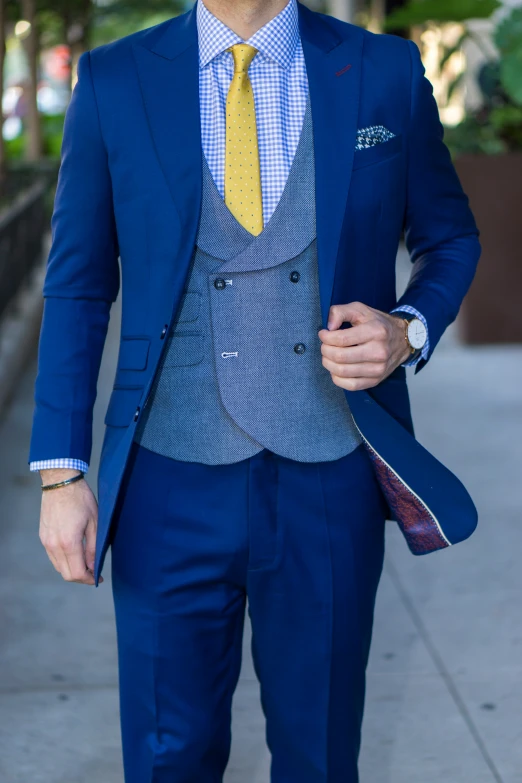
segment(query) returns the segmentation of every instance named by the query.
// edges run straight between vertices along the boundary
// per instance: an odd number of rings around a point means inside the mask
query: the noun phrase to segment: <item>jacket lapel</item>
[[[140,44],[134,46],[134,52],[143,98],[156,151],[184,230],[190,235],[190,228],[196,229],[200,209],[201,189],[201,134],[199,100],[199,60],[196,9],[196,5],[187,13],[174,19],[161,29],[161,34],[147,38]]]
[[[320,294],[323,324],[326,325],[331,301],[338,247],[352,171],[356,138],[362,58],[363,33],[356,26],[349,26],[343,37],[331,24],[299,2],[299,24],[308,77],[312,112],[316,168],[316,207]],[[196,3],[189,12],[173,20],[133,47],[144,102],[156,151],[184,230],[188,248],[193,242],[201,205],[201,137],[199,95],[199,62],[196,8]]]
[[[321,308],[323,324],[326,328],[332,293],[338,249],[353,165],[357,128],[362,61],[363,32],[351,24],[343,36],[320,16],[299,3],[300,32],[307,69],[313,120],[316,169],[316,197],[317,239]]]

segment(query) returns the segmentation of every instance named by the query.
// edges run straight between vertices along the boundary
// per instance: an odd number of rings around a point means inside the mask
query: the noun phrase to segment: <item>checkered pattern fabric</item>
[[[297,1],[290,0],[285,8],[275,17],[260,29],[246,42],[258,50],[248,70],[255,100],[261,176],[264,225],[268,222],[281,197],[299,141],[308,98],[308,84],[305,62],[299,34]],[[224,197],[225,144],[226,132],[226,101],[234,70],[233,55],[225,50],[243,40],[220,21],[198,0],[197,15],[200,55],[200,103],[203,151],[219,193]]]
[[[282,11],[254,34],[247,42],[258,50],[249,70],[256,107],[262,190],[264,225],[269,221],[282,195],[300,138],[309,92],[305,61],[299,33],[297,1],[290,0]],[[220,195],[224,198],[225,142],[226,136],[226,101],[234,70],[233,55],[225,49],[244,41],[209,11],[202,1],[197,0],[197,22],[199,41],[200,81],[200,105],[203,152]],[[66,458],[31,463],[30,468],[34,471],[50,468],[69,468],[87,472],[89,465],[76,459]],[[404,306],[400,310],[418,317],[427,325],[422,315],[410,307]],[[429,341],[420,355],[426,359],[429,351]],[[417,355],[405,365],[414,365],[421,358]]]
[[[31,472],[48,469],[68,469],[77,470],[86,473],[89,466],[83,461],[70,458],[65,459],[56,459],[40,461],[37,461],[30,463]]]

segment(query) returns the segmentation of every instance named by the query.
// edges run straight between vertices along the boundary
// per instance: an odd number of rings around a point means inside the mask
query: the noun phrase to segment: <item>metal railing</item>
[[[32,175],[32,185],[29,179],[18,180],[17,195],[10,194],[10,206],[0,211],[0,318],[21,289],[41,259],[44,238],[48,229],[49,219],[47,201],[52,179],[46,172],[39,176]]]

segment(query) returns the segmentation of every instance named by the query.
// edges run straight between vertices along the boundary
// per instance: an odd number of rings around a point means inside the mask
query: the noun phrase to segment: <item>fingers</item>
[[[373,340],[380,342],[386,343],[389,336],[386,322],[379,319],[375,319],[346,329],[339,329],[332,331],[323,329],[318,332],[319,337],[324,344],[345,347],[364,344]]]
[[[390,340],[386,321],[378,317],[377,313],[370,308],[366,308],[371,318],[348,329],[338,329],[334,331],[322,330],[318,333],[321,341],[322,364],[331,374],[333,382],[340,387],[353,391],[370,388],[381,382],[389,372],[390,354]],[[365,307],[359,303],[352,305],[338,306],[338,312],[346,313],[354,308],[359,312]]]
[[[96,544],[97,526],[94,520],[91,520],[87,526],[85,533],[85,557],[87,568],[92,572],[94,571],[96,548]]]
[[[331,361],[340,365],[347,364],[361,364],[372,363],[385,365],[389,359],[389,352],[384,344],[372,341],[365,344],[349,347],[340,347],[323,344],[321,346],[321,353],[323,357]]]
[[[45,529],[41,529],[40,534],[40,540],[55,570],[65,578],[65,574],[69,573],[67,561],[63,548],[57,538],[51,535]]]
[[[373,387],[382,381],[400,364],[405,360],[407,349],[404,339],[404,327],[401,319],[367,306],[359,302],[354,302],[349,304],[331,306],[329,314],[328,329],[322,329],[317,333],[321,341],[322,364],[330,372],[334,383],[348,390],[354,391]],[[346,330],[340,328],[345,321],[353,325]]]
[[[334,384],[349,391],[357,391],[369,389],[377,386],[380,380],[362,377],[354,378],[346,378],[338,376],[332,374],[331,377]]]
[[[51,493],[43,495],[40,523],[40,539],[54,567],[62,576],[65,581],[88,585],[95,585],[94,574],[97,520],[98,512],[96,500],[87,484],[80,482],[63,489],[57,490],[56,494]]]
[[[94,580],[93,574],[87,565],[85,551],[82,541],[58,540],[54,541],[44,540],[43,543],[48,556],[56,571],[61,574],[65,581],[89,585],[94,585]]]
[[[96,520],[92,518],[87,527],[85,533],[85,559],[88,570],[94,575],[96,549],[97,525]],[[103,583],[104,579],[100,575],[99,582]],[[89,582],[88,584],[94,584],[94,579],[93,582]]]
[[[55,557],[53,553],[46,549],[46,552],[53,566],[57,572],[61,574],[61,572],[57,558]]]
[[[328,320],[328,330],[337,330],[345,321],[356,325],[364,322],[373,316],[374,310],[371,308],[359,302],[355,302],[347,304],[335,305],[330,308]]]
[[[385,363],[378,363],[368,362],[357,364],[340,364],[332,361],[323,356],[323,366],[333,375],[339,378],[365,379],[371,382],[377,383],[381,381],[386,374],[387,366]]]
[[[68,578],[63,574],[65,580],[87,585],[94,585],[94,578],[93,573],[89,570],[87,566],[83,541],[79,546],[75,545],[73,549],[65,551],[68,569]]]

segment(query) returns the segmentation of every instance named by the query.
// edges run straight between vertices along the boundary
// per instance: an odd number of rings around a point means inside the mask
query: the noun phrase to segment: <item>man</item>
[[[110,544],[117,620],[125,778],[128,783],[209,783],[221,780],[229,755],[231,701],[239,673],[246,598],[253,627],[253,656],[260,683],[274,783],[355,783],[374,602],[383,561],[385,517],[397,519],[415,553],[431,552],[469,536],[477,519],[463,486],[413,439],[403,365],[424,366],[467,291],[479,256],[478,232],[444,145],[437,110],[415,45],[395,37],[373,34],[307,9],[295,0],[199,0],[191,11],[166,23],[84,55],[66,124],[45,296],[31,462],[44,481],[40,536],[56,569],[69,581],[96,585]],[[114,389],[107,414],[99,480],[99,508],[84,478],[90,460],[92,409],[110,309],[120,286],[118,257],[121,261],[123,297],[122,337]],[[395,302],[395,260],[402,229],[415,267],[406,294]]]

